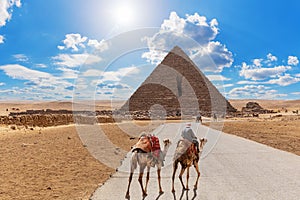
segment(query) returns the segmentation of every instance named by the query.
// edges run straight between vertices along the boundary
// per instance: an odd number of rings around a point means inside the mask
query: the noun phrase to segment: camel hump
[[[178,159],[181,156],[185,153],[187,152],[187,151],[190,147],[192,143],[193,142],[188,141],[190,140],[184,139],[182,139],[178,141],[174,156],[174,160]]]
[[[140,137],[138,141],[134,146],[132,150],[133,151],[137,149],[139,149],[147,153],[151,152],[152,151],[152,147],[150,139],[148,136],[144,136]]]

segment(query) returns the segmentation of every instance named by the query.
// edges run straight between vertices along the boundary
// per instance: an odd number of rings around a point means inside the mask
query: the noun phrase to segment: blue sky
[[[173,46],[178,45],[185,51],[223,94],[229,99],[300,99],[300,38],[300,28],[298,20],[300,16],[300,2],[296,0],[261,1],[255,0],[189,0],[185,1],[175,0],[153,0],[149,1],[141,0],[115,1],[88,0],[84,1],[74,0],[31,1],[21,0],[0,0],[0,100],[71,100],[75,98],[82,99],[126,99],[143,81]]]

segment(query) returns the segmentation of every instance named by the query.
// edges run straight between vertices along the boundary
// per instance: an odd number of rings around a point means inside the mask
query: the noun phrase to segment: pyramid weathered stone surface
[[[222,95],[210,81],[205,76],[186,54],[177,46],[170,51],[161,63],[154,70],[142,84],[133,94],[127,102],[123,105],[122,110],[126,110],[131,112],[140,111],[147,111],[152,110],[155,106],[159,105],[159,108],[164,109],[167,115],[171,115],[176,113],[180,113],[186,115],[195,115],[200,112],[204,115],[209,116],[213,113],[221,114],[225,114],[229,112],[235,112],[236,110]]]

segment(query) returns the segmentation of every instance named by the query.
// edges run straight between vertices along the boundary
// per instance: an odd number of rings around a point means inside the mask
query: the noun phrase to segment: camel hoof
[[[128,194],[126,194],[125,198],[128,199],[130,199],[130,195]]]
[[[159,190],[159,193],[160,195],[164,193],[165,192],[161,190],[160,192]]]
[[[143,197],[146,197],[147,195],[147,193],[143,193]]]

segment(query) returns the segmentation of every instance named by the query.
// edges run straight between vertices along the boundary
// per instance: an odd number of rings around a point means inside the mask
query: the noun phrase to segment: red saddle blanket
[[[160,155],[160,146],[158,137],[154,136],[151,136],[152,148],[153,156],[157,157],[158,159]]]
[[[136,144],[135,146],[134,144],[133,150],[136,149],[140,149],[145,152],[150,153],[148,152],[152,152],[153,156],[157,157],[158,158],[160,154],[160,146],[158,137],[154,136],[141,136]]]

